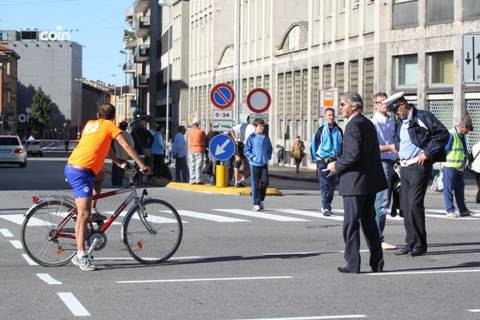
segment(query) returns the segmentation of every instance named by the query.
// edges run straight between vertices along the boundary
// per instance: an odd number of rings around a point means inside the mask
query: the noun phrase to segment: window
[[[312,73],[311,94],[311,101],[312,108],[311,106],[312,118],[315,118],[314,119],[318,118],[319,104],[319,95],[318,97],[319,89],[319,67],[313,67],[312,69]]]
[[[364,114],[369,115],[373,114],[373,100],[368,98],[373,96],[374,80],[374,61],[373,57],[368,59],[364,59],[364,79],[363,77],[364,87],[363,93],[364,101]]]
[[[323,68],[323,87],[324,89],[331,88],[331,65],[324,65]]]
[[[453,50],[448,52],[444,52],[434,53],[428,55],[429,72],[429,84],[434,86],[443,85],[449,85],[453,84],[454,80]]]
[[[344,86],[344,63],[339,63],[335,65],[335,78],[336,86],[338,89],[338,94],[341,95],[343,94],[345,89]]]
[[[354,9],[359,8],[360,4],[360,0],[352,0],[352,9]]]
[[[352,92],[357,92],[358,90],[359,74],[358,71],[358,61],[350,61],[349,64],[349,91]]]
[[[476,0],[464,0],[464,18],[467,19],[472,19],[480,17],[480,1]]]
[[[331,17],[332,15],[332,0],[325,0],[325,17]]]
[[[394,0],[393,9],[393,28],[396,29],[414,27],[418,26],[418,0],[411,1],[413,0]]]
[[[277,116],[282,117],[284,114],[285,101],[284,97],[285,89],[285,85],[284,74],[282,73],[280,74],[278,74],[278,103]],[[281,128],[282,124],[280,127]]]
[[[448,22],[452,22],[454,18],[454,0],[427,0],[427,23],[430,24],[444,23]]]
[[[339,13],[343,13],[345,10],[346,3],[344,2],[347,0],[338,0],[337,5],[338,6],[337,9]]]
[[[418,59],[417,55],[407,55],[403,56],[399,56],[394,58],[395,78],[395,86],[398,87],[404,86],[408,87],[417,85],[417,71]]]

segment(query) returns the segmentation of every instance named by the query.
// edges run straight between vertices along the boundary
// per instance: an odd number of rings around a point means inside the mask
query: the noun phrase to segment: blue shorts
[[[73,193],[75,198],[85,198],[92,197],[93,193],[93,188],[95,180],[95,174],[90,170],[74,168],[70,164],[66,164],[64,171],[64,174],[68,182],[73,189]]]

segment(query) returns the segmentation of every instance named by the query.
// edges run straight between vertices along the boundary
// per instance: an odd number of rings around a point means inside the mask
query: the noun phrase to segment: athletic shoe
[[[385,250],[394,250],[398,248],[394,245],[390,244],[386,242],[382,242],[382,249]]]
[[[252,210],[257,212],[261,210],[261,207],[258,205],[254,205],[252,209]]]
[[[92,207],[91,212],[89,219],[90,222],[98,222],[103,221],[107,219],[107,217],[103,215],[99,212],[97,208],[93,208]]]
[[[326,209],[324,209],[323,212],[323,216],[331,216],[332,214],[332,212],[330,210]]]
[[[459,218],[459,214],[455,212],[448,212],[446,215],[447,218],[451,219],[455,219]]]
[[[78,255],[74,255],[74,256],[71,260],[72,264],[79,267],[80,270],[85,271],[92,271],[96,269],[96,266],[92,263],[90,258],[86,256],[79,258]]]
[[[264,208],[264,203],[262,200],[259,204],[260,209],[263,210]]]

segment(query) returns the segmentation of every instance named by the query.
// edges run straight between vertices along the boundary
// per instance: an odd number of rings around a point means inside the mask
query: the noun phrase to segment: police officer
[[[420,256],[427,252],[427,236],[425,226],[425,218],[424,199],[429,180],[432,172],[432,163],[446,160],[445,146],[449,139],[449,132],[441,122],[429,111],[419,110],[407,102],[402,91],[383,101],[389,110],[395,113],[399,118],[395,126],[394,140],[399,149],[399,156],[401,168],[401,194],[400,206],[404,216],[404,223],[406,231],[406,244],[397,254],[401,255]]]

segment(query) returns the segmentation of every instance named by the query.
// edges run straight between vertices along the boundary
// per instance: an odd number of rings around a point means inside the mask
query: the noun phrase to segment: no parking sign
[[[225,109],[229,107],[233,104],[235,98],[235,94],[233,89],[230,85],[225,83],[220,83],[222,84],[218,84],[214,87],[213,88],[210,93],[211,102],[212,102],[214,106],[220,109]]]

